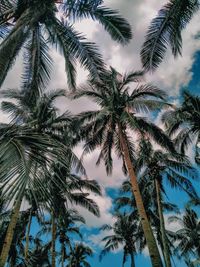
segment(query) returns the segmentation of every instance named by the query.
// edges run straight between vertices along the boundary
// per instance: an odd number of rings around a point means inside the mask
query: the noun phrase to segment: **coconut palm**
[[[10,0],[6,1],[2,0],[0,4],[0,36],[2,39],[0,46],[0,86],[1,86],[9,70],[22,49],[25,49],[24,55],[25,67],[23,79],[27,87],[32,87],[40,89],[46,85],[50,78],[52,60],[50,54],[50,46],[59,50],[64,57],[65,61],[65,67],[70,87],[75,89],[75,77],[76,73],[75,62],[78,60],[82,66],[89,70],[92,75],[97,75],[99,70],[103,67],[102,57],[98,52],[95,44],[89,41],[80,33],[74,29],[73,23],[85,18],[87,18],[98,21],[111,36],[115,40],[123,44],[128,43],[132,36],[130,26],[127,21],[120,16],[117,11],[113,10],[102,5],[103,1],[97,0],[77,0],[73,1],[69,0],[58,1],[52,0]]]
[[[136,243],[140,242],[142,238],[141,233],[138,229],[137,221],[133,221],[132,217],[125,213],[118,213],[114,214],[114,216],[115,221],[113,225],[114,226],[108,225],[102,225],[101,230],[113,231],[111,233],[106,236],[102,239],[102,242],[104,242],[104,248],[101,253],[100,255],[100,259],[105,256],[109,252],[117,250],[120,246],[123,246],[123,256],[122,267],[124,266],[127,260],[128,256],[130,256],[131,260],[131,267],[135,267],[135,260],[134,258],[136,254]]]
[[[164,253],[164,247],[162,239],[162,230],[160,226],[161,225],[159,215],[156,194],[156,190],[154,180],[148,178],[150,177],[141,177],[138,175],[140,177],[139,182],[139,187],[141,191],[142,196],[145,209],[152,228],[155,234],[157,241],[161,249],[163,255]],[[139,217],[134,196],[132,194],[132,189],[130,181],[125,181],[122,185],[119,192],[120,196],[116,198],[115,203],[115,210],[126,210],[130,213],[130,217],[137,221],[138,226],[138,230],[140,233],[141,237],[140,248],[140,252],[144,249],[146,245],[146,241],[141,239],[144,234],[142,228],[141,221]],[[173,204],[169,202],[162,201],[162,210],[169,212],[178,212],[178,208]],[[165,230],[165,234],[168,245],[170,249],[170,256],[171,254],[171,250],[174,250],[174,247],[171,241],[171,233]]]
[[[93,252],[91,248],[90,247],[85,245],[81,243],[76,243],[71,249],[67,257],[68,262],[67,267],[90,267],[92,266],[88,263],[87,258],[93,256]]]
[[[186,257],[186,258],[192,256],[196,258],[196,262],[200,261],[200,222],[197,213],[192,209],[190,209],[186,208],[185,213],[182,218],[175,216],[170,217],[169,220],[171,222],[178,222],[180,225],[180,229],[176,231],[176,238],[179,242],[177,248],[178,251],[180,251],[180,255]]]
[[[40,183],[40,180],[43,174],[48,172],[48,165],[59,157],[59,160],[65,165],[65,160],[68,154],[63,146],[48,135],[34,132],[33,129],[11,125],[1,125],[0,131],[1,135],[0,144],[1,172],[0,181],[3,188],[3,193],[9,201],[13,200],[13,210],[10,221],[1,255],[1,261],[0,265],[4,267],[12,241],[14,231],[18,218],[19,212],[26,188],[32,189],[32,181],[34,180],[40,184],[40,194],[44,194],[45,185]],[[51,201],[51,196],[49,196],[49,205]],[[35,167],[36,165],[38,169],[36,174]]]
[[[59,241],[61,245],[60,257],[61,267],[64,267],[65,260],[67,256],[67,252],[66,249],[71,247],[71,243],[70,236],[71,234],[75,234],[82,238],[82,236],[79,227],[75,224],[78,223],[85,223],[85,221],[83,217],[79,215],[77,211],[75,210],[68,210],[68,213],[64,216],[60,216],[58,220],[58,225],[59,225],[57,234],[59,238]]]
[[[153,266],[162,266],[162,264],[155,240],[145,211],[134,168],[134,152],[135,145],[131,137],[131,131],[138,135],[150,136],[159,144],[173,150],[172,142],[169,139],[160,129],[141,115],[137,113],[141,111],[147,112],[151,110],[156,110],[168,104],[164,101],[166,94],[153,85],[141,85],[130,92],[128,85],[141,79],[142,72],[132,72],[122,75],[112,68],[111,69],[101,74],[101,79],[90,79],[88,83],[75,93],[73,97],[76,99],[84,96],[93,101],[101,108],[97,110],[84,112],[78,115],[83,126],[83,138],[85,137],[86,143],[84,147],[84,153],[88,153],[97,148],[101,148],[97,164],[102,160],[105,162],[106,170],[109,175],[112,171],[112,165],[113,165],[111,152],[114,148],[116,154],[123,159],[123,164],[125,171],[128,171],[132,186],[134,196],[135,196],[137,208],[141,218],[144,232],[147,242]]]
[[[8,263],[10,263],[10,266],[14,266],[13,267],[18,265],[22,262],[23,262],[24,247],[24,243],[26,230],[26,225],[28,224],[29,218],[29,210],[27,211],[22,211],[20,212],[18,221],[16,226],[15,229],[13,238],[9,253],[8,258]]]
[[[28,210],[20,212],[18,220],[15,229],[8,257],[8,263],[12,266],[17,266],[23,263],[24,253],[24,244],[26,232],[26,225],[28,224],[29,220],[29,215],[30,213],[29,208]],[[3,241],[5,238],[7,230],[10,220],[10,216],[8,216],[11,212],[12,211],[7,211],[7,216],[3,218],[3,222],[0,227],[1,233],[1,238],[2,242],[0,245],[0,254],[2,250]]]
[[[55,244],[57,235],[58,227],[62,226],[57,223],[63,224],[67,227],[66,222],[69,223],[69,212],[68,208],[69,202],[83,207],[87,209],[96,216],[100,216],[99,209],[96,203],[92,199],[88,197],[91,192],[101,196],[101,190],[99,186],[96,181],[92,180],[84,180],[77,176],[69,172],[69,170],[58,164],[54,164],[50,172],[55,174],[53,176],[50,180],[47,176],[47,180],[46,184],[48,188],[49,186],[50,193],[53,199],[53,205],[50,210],[51,216],[51,221],[52,243],[52,267],[55,267],[56,257]],[[61,177],[62,183],[67,185],[63,188],[61,188],[60,185],[56,182],[57,176]],[[76,219],[83,222],[83,218],[77,216],[73,218]]]
[[[42,229],[38,232],[38,236],[42,237],[44,234],[48,234],[50,233],[52,234],[51,243],[51,266],[55,266],[57,253],[56,252],[56,241],[59,240],[61,247],[60,257],[61,265],[64,266],[65,259],[67,254],[66,249],[71,247],[71,244],[70,235],[75,234],[79,236],[80,237],[82,237],[79,227],[76,226],[76,223],[85,223],[85,221],[83,217],[79,215],[77,211],[76,210],[68,209],[67,211],[66,207],[65,207],[61,215],[61,213],[55,217],[55,214],[51,216],[51,220],[46,220],[42,225]]]
[[[13,232],[17,221],[20,208],[24,195],[27,190],[34,193],[34,185],[37,184],[39,189],[39,194],[43,197],[45,195],[49,205],[51,205],[52,200],[51,196],[43,183],[41,183],[43,177],[48,174],[51,165],[55,162],[59,162],[68,169],[68,158],[70,158],[71,166],[75,166],[74,164],[78,163],[77,159],[69,147],[62,142],[62,136],[66,124],[68,125],[69,120],[66,113],[58,117],[55,109],[53,107],[53,102],[58,94],[54,92],[49,98],[45,95],[37,100],[35,109],[33,99],[30,95],[31,90],[26,93],[24,90],[20,91],[14,90],[9,90],[3,93],[8,97],[17,99],[19,105],[9,102],[5,102],[2,104],[4,111],[9,112],[12,118],[12,123],[7,125],[2,124],[0,128],[1,136],[0,142],[1,152],[1,174],[0,181],[3,185],[4,194],[11,200],[14,201],[14,207],[1,255],[1,259],[0,266],[4,266],[12,242]],[[57,184],[59,180],[59,176],[57,176]],[[65,183],[61,186],[65,187]],[[62,184],[61,179],[59,184]]]
[[[33,267],[51,267],[50,260],[50,246],[51,246],[50,242],[43,244],[42,240],[41,240],[37,237],[33,240],[34,246],[30,252],[29,257],[29,259],[28,266]],[[23,264],[25,265],[20,266],[23,267],[28,265]]]
[[[145,70],[150,70],[152,71],[156,69],[162,61],[169,45],[172,52],[175,57],[181,55],[182,49],[182,32],[190,21],[194,15],[199,9],[200,5],[198,0],[169,0],[159,11],[157,16],[152,20],[146,35],[145,41],[142,47],[141,54],[142,63]]]
[[[195,171],[187,159],[181,155],[160,150],[154,150],[152,145],[149,140],[142,139],[139,146],[137,166],[140,170],[143,168],[143,175],[145,175],[148,180],[152,180],[152,183],[155,183],[156,199],[159,218],[160,225],[161,239],[166,267],[171,267],[170,253],[168,244],[167,243],[167,239],[164,220],[163,211],[163,199],[162,192],[164,189],[164,181],[168,181],[172,188],[177,188],[183,190],[188,193],[192,197],[196,197],[196,193],[189,178],[195,178]]]
[[[1,252],[3,245],[3,241],[5,237],[5,235],[7,228],[9,220],[10,211],[7,208],[7,202],[4,196],[3,195],[2,190],[0,190],[0,252]]]
[[[65,96],[65,92],[62,90],[58,90],[46,93],[37,98],[38,93],[32,90],[27,91],[23,88],[21,91],[11,90],[2,91],[2,96],[16,102],[4,101],[2,103],[3,110],[10,113],[12,121],[21,124],[31,124],[31,127],[37,128],[38,131],[47,133],[58,140],[64,142],[72,147],[74,142],[71,139],[70,134],[72,131],[71,126],[74,125],[69,113],[65,113],[57,117],[57,110],[54,105],[54,104],[58,97]],[[52,211],[52,236],[53,234],[52,243],[52,266],[55,266],[55,234],[56,232],[55,211],[58,216],[62,211],[66,210],[65,201],[66,203],[66,198],[70,201],[76,203],[85,207],[95,214],[97,216],[99,216],[99,211],[97,205],[92,199],[88,198],[88,194],[75,193],[70,191],[86,189],[94,192],[99,195],[100,193],[100,188],[96,182],[92,180],[82,180],[77,176],[71,173],[71,169],[73,168],[73,157],[72,160],[66,158],[67,167],[59,166],[59,162],[51,166],[49,173],[54,173],[54,175],[46,178],[48,180],[43,182],[49,187],[49,193],[52,198],[51,213]],[[61,180],[65,186],[61,188],[60,186]],[[57,181],[59,176],[59,184]]]
[[[200,141],[200,128],[199,124],[200,116],[200,97],[193,95],[186,90],[183,94],[183,99],[182,104],[178,107],[174,109],[168,111],[164,114],[162,119],[166,126],[168,132],[170,136],[176,135],[176,139],[175,139],[177,147],[179,148],[180,152],[185,153],[189,145],[193,144],[195,149],[195,160],[198,165],[200,162],[200,147],[199,149]]]
[[[31,228],[32,222],[33,217],[37,218],[38,222],[39,221],[41,220],[39,212],[39,208],[41,211],[41,197],[40,195],[35,198],[34,196],[37,194],[37,185],[34,185],[33,193],[32,191],[30,191],[25,193],[25,198],[28,203],[30,207],[27,211],[28,215],[28,220],[26,230],[26,235],[25,239],[26,239],[25,243],[24,256],[24,262],[26,262],[28,258],[29,247],[30,235]],[[37,203],[36,201],[37,198]]]

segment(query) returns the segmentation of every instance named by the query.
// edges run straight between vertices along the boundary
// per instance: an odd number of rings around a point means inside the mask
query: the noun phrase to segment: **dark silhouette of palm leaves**
[[[79,266],[87,267],[91,267],[87,260],[88,257],[92,257],[93,255],[93,251],[90,247],[85,245],[82,243],[76,243],[71,249],[69,253],[66,258],[67,258],[68,263],[67,266],[70,267],[81,267]]]
[[[179,222],[180,226],[180,229],[175,232],[175,238],[178,242],[179,240],[176,250],[180,252],[181,256],[185,256],[185,257],[193,255],[196,259],[200,260],[200,224],[198,216],[196,212],[192,209],[186,208],[183,218],[173,216],[169,218],[169,222]]]
[[[119,15],[117,11],[113,10],[102,5],[103,1],[75,1],[65,0],[60,3],[54,0],[36,0],[32,1],[26,0],[14,1],[1,1],[0,6],[0,37],[3,39],[0,46],[0,84],[1,86],[9,70],[22,49],[25,48],[24,60],[25,68],[23,75],[23,82],[28,87],[43,89],[46,85],[50,78],[52,63],[49,46],[52,46],[59,50],[64,57],[66,73],[68,78],[68,84],[73,90],[75,87],[76,65],[77,60],[93,75],[98,75],[98,73],[104,66],[102,58],[98,51],[97,47],[94,43],[90,42],[81,34],[75,30],[72,24],[73,23],[84,18],[89,18],[100,22],[113,39],[123,44],[128,43],[132,36],[130,26],[126,20]],[[61,20],[57,15],[59,11]]]
[[[162,249],[162,244],[160,228],[160,220],[159,220],[157,204],[156,199],[156,192],[154,182],[142,176],[139,180],[139,185],[143,199],[144,204],[147,215],[153,229],[156,235],[158,242]],[[138,248],[140,252],[145,248],[146,244],[146,240],[145,240],[140,219],[138,213],[136,206],[135,199],[132,194],[131,182],[125,181],[122,185],[119,192],[120,196],[115,199],[115,210],[125,210],[130,213],[129,217],[136,221],[138,234],[139,234],[141,239],[138,243]],[[178,212],[177,206],[169,202],[162,201],[163,210],[169,212]],[[172,248],[173,246],[169,239],[170,245]],[[170,234],[168,237],[170,238]]]
[[[89,153],[101,145],[101,151],[97,163],[98,165],[102,159],[105,163],[107,172],[110,174],[112,170],[112,149],[114,149],[116,154],[123,159],[117,127],[118,122],[121,122],[126,132],[128,145],[131,157],[134,162],[135,155],[135,145],[129,133],[129,130],[135,132],[137,136],[144,135],[151,136],[157,143],[170,149],[173,150],[173,144],[160,128],[159,128],[141,115],[138,115],[138,112],[147,112],[157,110],[168,105],[165,100],[166,95],[163,91],[152,85],[141,85],[131,91],[128,86],[131,82],[135,82],[142,77],[143,72],[131,72],[124,75],[119,74],[115,69],[111,68],[111,69],[101,74],[101,80],[91,78],[86,85],[84,85],[71,96],[76,99],[84,96],[96,103],[100,108],[99,110],[82,112],[77,117],[81,124],[83,124],[82,138],[86,140],[86,143],[84,147],[84,153]]]
[[[167,181],[172,188],[176,188],[184,191],[192,198],[196,198],[197,194],[194,187],[193,187],[191,179],[197,179],[197,173],[196,169],[192,167],[192,165],[187,157],[181,154],[176,153],[172,153],[160,150],[154,150],[152,145],[149,140],[142,139],[139,144],[138,154],[138,158],[136,164],[137,171],[139,172],[141,177],[145,177],[150,180],[158,180],[161,185],[163,184],[164,181]],[[165,191],[162,185],[163,192]]]
[[[145,41],[142,47],[141,53],[141,57],[144,69],[148,71],[154,71],[159,65],[162,61],[166,52],[168,46],[170,46],[173,54],[175,57],[181,55],[182,45],[182,31],[187,25],[190,21],[195,13],[199,10],[199,2],[196,0],[169,0],[159,11],[157,16],[152,20],[146,35]]]
[[[131,266],[134,267],[134,257],[136,253],[137,248],[137,244],[143,242],[143,237],[139,234],[141,234],[138,228],[137,221],[133,220],[133,217],[132,217],[125,213],[121,213],[117,212],[114,216],[115,220],[116,220],[113,225],[104,225],[99,229],[101,230],[108,231],[112,231],[111,233],[106,236],[102,239],[102,242],[104,242],[104,249],[101,251],[100,256],[100,261],[106,255],[110,252],[113,251],[117,250],[121,245],[123,248],[123,261],[122,265],[123,267],[126,262],[129,255],[131,258]]]
[[[32,267],[34,266],[38,267],[40,266],[45,267],[49,267],[51,266],[50,259],[50,251],[51,243],[49,242],[45,244],[44,244],[42,240],[37,237],[33,239],[33,246],[29,253],[28,266]],[[23,267],[27,266],[26,263],[24,263],[20,266]]]
[[[187,90],[183,94],[183,100],[181,106],[169,111],[164,114],[162,119],[165,124],[167,128],[167,131],[170,136],[175,136],[175,142],[178,148],[181,153],[185,153],[189,146],[193,144],[195,147],[195,160],[199,165],[200,152],[199,150],[200,132],[199,122],[200,118],[200,97],[191,95]]]

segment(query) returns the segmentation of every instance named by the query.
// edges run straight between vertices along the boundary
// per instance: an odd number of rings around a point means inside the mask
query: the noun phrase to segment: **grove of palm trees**
[[[200,23],[200,2],[196,0],[48,0],[0,0],[0,267],[127,267],[200,267],[200,97],[199,93],[200,47],[199,27]]]

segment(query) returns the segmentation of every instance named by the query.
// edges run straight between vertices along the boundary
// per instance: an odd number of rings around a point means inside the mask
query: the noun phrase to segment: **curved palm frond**
[[[148,71],[154,71],[160,64],[162,62],[168,46],[169,45],[171,46],[172,52],[175,57],[181,53],[182,47],[182,31],[187,25],[190,21],[193,16],[199,8],[199,1],[183,0],[184,1],[176,0],[171,0],[161,8],[156,18],[153,19],[151,23],[147,32],[145,41],[142,47],[141,53],[141,57],[144,69]]]

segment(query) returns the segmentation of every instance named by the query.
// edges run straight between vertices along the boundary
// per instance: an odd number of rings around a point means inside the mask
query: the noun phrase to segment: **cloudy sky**
[[[139,55],[141,46],[144,40],[145,33],[151,20],[156,14],[160,7],[168,1],[164,0],[105,0],[105,5],[118,10],[129,22],[132,26],[134,37],[130,44],[124,47],[116,44],[102,28],[99,24],[88,20],[77,24],[76,27],[79,31],[84,33],[89,39],[97,43],[106,63],[115,68],[120,72],[125,72],[129,70],[140,70],[141,64]],[[146,81],[154,83],[167,92],[174,98],[174,101],[178,101],[180,92],[182,88],[192,84],[194,90],[197,68],[194,67],[198,64],[196,54],[200,49],[200,38],[198,38],[200,27],[200,16],[196,15],[183,33],[183,56],[175,60],[169,52],[158,70],[152,75],[146,76]],[[107,177],[103,165],[96,169],[95,160],[98,152],[89,155],[85,159],[85,165],[88,175],[92,179],[97,179],[103,188],[103,197],[99,197],[93,196],[100,206],[101,214],[101,219],[95,218],[87,212],[83,212],[87,219],[88,225],[93,230],[85,229],[85,241],[94,245],[96,250],[99,251],[99,242],[102,236],[95,228],[105,223],[112,223],[113,219],[110,213],[112,206],[112,198],[115,192],[125,178],[122,174],[120,164],[116,160],[112,177]],[[61,56],[55,51],[53,52],[54,64],[54,68],[51,82],[49,88],[67,88],[66,77],[64,69],[64,62]],[[95,109],[94,105],[85,99],[73,103],[63,98],[59,100],[58,105],[62,111],[67,109],[75,113],[87,109]],[[6,88],[16,88],[19,84],[21,69],[20,59],[16,64],[6,80],[3,87]],[[113,266],[117,267],[121,266],[121,253],[118,252],[106,258],[102,263],[98,263],[97,257],[92,260],[93,266],[98,267],[100,266],[109,267],[111,259]],[[145,255],[137,258],[140,266],[150,266],[149,259]],[[84,82],[87,73],[79,67],[78,83]],[[81,155],[81,147],[77,147],[76,154]],[[1,113],[1,122],[6,120],[5,115]],[[176,266],[184,267],[184,264],[178,263]],[[175,200],[171,192],[172,200]]]

